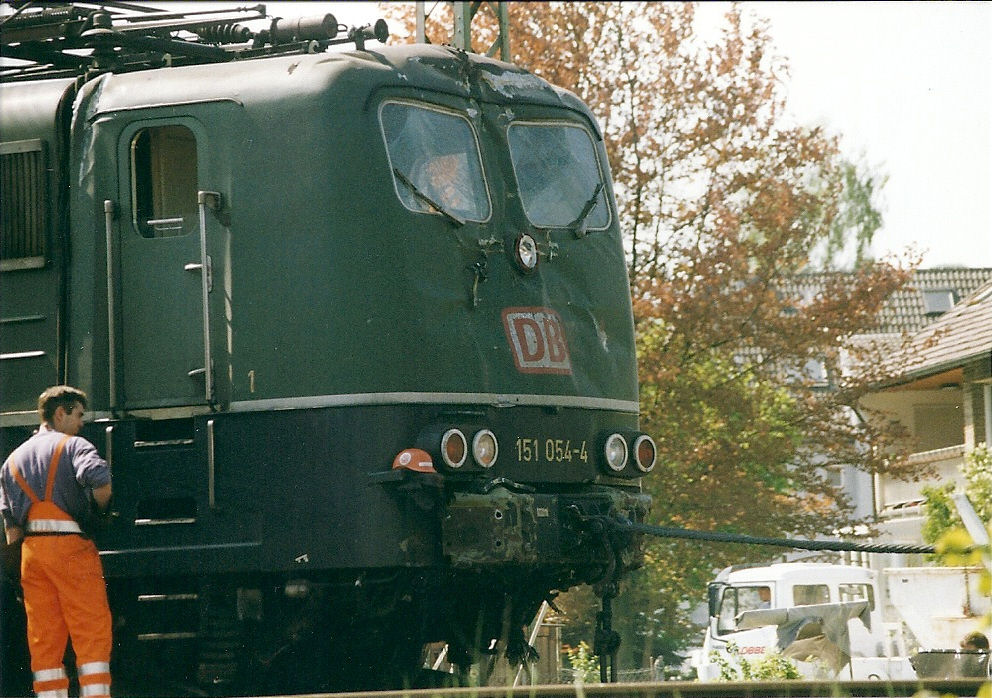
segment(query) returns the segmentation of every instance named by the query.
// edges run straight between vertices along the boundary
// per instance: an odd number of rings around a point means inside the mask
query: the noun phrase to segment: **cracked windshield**
[[[461,116],[403,103],[387,103],[382,108],[381,119],[397,190],[404,205],[411,210],[425,212],[431,211],[480,222],[489,217],[490,209],[477,143],[469,122]]]
[[[590,229],[600,229],[608,226],[610,217],[593,144],[587,131],[579,127],[559,123],[555,124],[513,124],[508,131],[509,146],[522,202],[529,221],[537,227],[577,227],[583,224]]]

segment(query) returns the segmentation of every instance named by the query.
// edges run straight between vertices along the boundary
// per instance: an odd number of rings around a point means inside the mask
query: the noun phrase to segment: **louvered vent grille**
[[[26,146],[17,143],[0,145],[0,247],[0,258],[5,261],[21,258],[45,257],[46,226],[45,165],[41,143],[37,142]]]

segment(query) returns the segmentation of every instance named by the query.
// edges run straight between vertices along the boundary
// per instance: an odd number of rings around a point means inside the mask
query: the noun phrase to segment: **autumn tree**
[[[642,428],[653,435],[659,447],[659,467],[644,481],[654,500],[651,519],[660,524],[770,536],[816,536],[854,525],[850,503],[825,475],[829,466],[852,465],[867,471],[906,472],[896,433],[852,409],[876,376],[880,346],[852,340],[871,331],[879,305],[909,277],[906,262],[873,262],[866,252],[880,220],[874,197],[884,180],[843,159],[836,136],[789,120],[785,107],[786,61],[775,55],[765,22],[734,8],[726,13],[718,38],[706,42],[697,32],[695,5],[678,3],[508,3],[513,61],[555,84],[575,91],[595,112],[604,132],[628,257],[640,365]],[[648,657],[669,653],[699,639],[688,621],[689,607],[705,599],[705,584],[724,564],[770,558],[769,550],[656,539],[648,541],[648,566],[631,578],[616,617],[627,619],[625,663],[643,666]],[[853,248],[855,269],[846,273],[824,273],[848,244]],[[428,23],[428,36],[438,44],[449,40],[450,13]],[[477,22],[476,51],[488,48],[495,35],[494,22]],[[411,22],[411,6],[389,6],[393,18]],[[590,637],[587,618],[578,625]]]

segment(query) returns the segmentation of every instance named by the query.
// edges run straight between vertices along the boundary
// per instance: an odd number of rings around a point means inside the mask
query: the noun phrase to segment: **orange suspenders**
[[[62,452],[66,443],[71,437],[67,434],[59,442],[54,452],[50,461],[44,500],[51,501],[52,493],[54,485],[55,476]],[[20,474],[15,463],[11,460],[11,472],[15,480],[22,489],[32,501],[34,503],[41,501]]]
[[[71,435],[66,435],[59,442],[53,453],[49,465],[44,499],[39,498],[20,473],[15,463],[11,460],[10,467],[12,476],[32,502],[31,507],[28,512],[27,532],[40,533],[77,533],[82,531],[78,525],[68,514],[57,507],[52,501],[55,477],[64,447]],[[46,518],[38,518],[32,514],[40,515]]]

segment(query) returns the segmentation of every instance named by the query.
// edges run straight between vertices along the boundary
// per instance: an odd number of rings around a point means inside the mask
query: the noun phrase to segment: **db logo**
[[[561,318],[553,309],[539,307],[529,308],[505,308],[502,313],[503,325],[512,350],[516,367],[520,371],[526,373],[572,374],[570,358]]]

